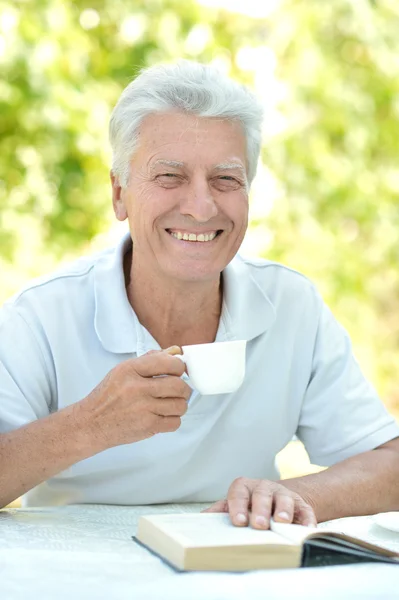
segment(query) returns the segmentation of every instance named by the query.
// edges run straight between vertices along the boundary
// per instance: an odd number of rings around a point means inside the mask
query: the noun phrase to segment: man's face
[[[148,116],[142,124],[139,134],[139,146],[130,164],[130,180],[127,187],[121,189],[117,181],[113,179],[113,198],[116,217],[121,220],[128,218],[134,246],[134,259],[150,274],[185,281],[203,281],[216,278],[237,252],[246,231],[248,216],[248,199],[246,169],[246,141],[239,123],[216,119],[202,118],[180,113],[167,113]]]

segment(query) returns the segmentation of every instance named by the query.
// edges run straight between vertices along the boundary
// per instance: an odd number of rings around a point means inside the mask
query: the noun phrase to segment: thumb
[[[173,345],[173,346],[166,348],[164,351],[171,355],[182,355],[183,353],[181,347],[177,345]]]

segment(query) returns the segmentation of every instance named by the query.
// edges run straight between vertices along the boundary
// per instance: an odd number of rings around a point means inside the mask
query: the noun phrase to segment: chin
[[[168,278],[180,281],[181,282],[194,283],[207,282],[218,279],[224,267],[222,266],[218,269],[216,265],[212,265],[212,268],[202,268],[198,265],[191,265],[190,267],[182,268],[176,268],[175,264],[173,267],[164,270],[168,277]]]

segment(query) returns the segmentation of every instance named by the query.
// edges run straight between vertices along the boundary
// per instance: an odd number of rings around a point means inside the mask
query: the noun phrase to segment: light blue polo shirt
[[[355,454],[372,449],[399,435],[399,429],[361,372],[352,352],[348,335],[336,321],[311,282],[304,276],[282,265],[263,260],[247,260],[237,255],[223,272],[224,298],[217,340],[248,339],[245,382],[236,393],[202,397],[194,391],[180,428],[176,432],[160,434],[146,440],[109,449],[74,465],[25,494],[25,506],[76,503],[148,504],[153,503],[212,501],[225,497],[229,486],[236,477],[279,479],[274,457],[296,435],[303,441],[313,463],[328,466]],[[50,277],[39,280],[7,302],[0,311],[0,433],[12,430],[81,400],[120,362],[160,347],[140,324],[127,299],[123,270],[123,255],[131,244],[127,235],[117,247],[78,261]]]

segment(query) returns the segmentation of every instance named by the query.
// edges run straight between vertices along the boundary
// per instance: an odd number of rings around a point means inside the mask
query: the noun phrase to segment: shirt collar
[[[129,302],[126,291],[123,263],[125,254],[131,246],[131,238],[129,233],[124,236],[116,247],[104,253],[96,263],[94,273],[95,313],[94,322],[96,334],[104,348],[110,352],[117,353],[131,353],[136,352],[137,340],[136,316]]]
[[[124,236],[116,247],[104,253],[96,263],[94,271],[95,313],[94,321],[95,329],[100,342],[107,351],[115,353],[136,353],[140,351],[138,330],[140,325],[126,294],[123,264],[124,255],[132,245],[129,233]],[[217,339],[244,339],[248,341],[264,333],[271,325],[275,318],[275,310],[273,304],[254,278],[249,266],[238,254],[223,271],[223,303],[220,328]]]
[[[223,306],[221,318],[224,320],[229,339],[241,339],[249,341],[262,334],[271,326],[275,319],[275,309],[267,294],[260,286],[254,277],[250,267],[242,257],[236,255],[223,271]]]

